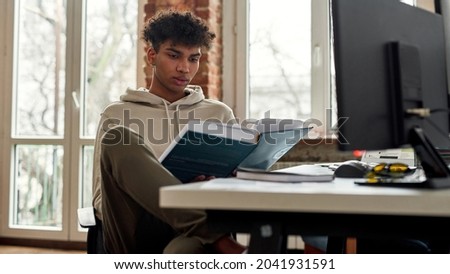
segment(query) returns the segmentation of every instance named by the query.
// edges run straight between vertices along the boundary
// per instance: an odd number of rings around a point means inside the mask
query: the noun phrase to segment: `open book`
[[[227,177],[233,174],[237,167],[253,168],[267,170],[280,158],[306,135],[310,128],[306,127],[300,120],[266,118],[256,122],[249,127],[211,122],[190,121],[179,133],[159,159],[163,166],[168,169],[171,173],[183,182],[189,182],[199,175],[222,177]]]
[[[261,181],[284,182],[298,183],[301,182],[331,182],[334,178],[334,172],[328,168],[316,165],[300,165],[292,167],[279,170],[269,171],[258,169],[244,168],[240,168],[237,170],[236,177],[242,179],[247,179]]]

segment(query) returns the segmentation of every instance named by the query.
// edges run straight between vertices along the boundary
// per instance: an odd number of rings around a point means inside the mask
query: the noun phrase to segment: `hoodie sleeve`
[[[231,108],[229,108],[228,112],[225,113],[223,122],[225,123],[232,124],[237,124],[237,121]]]

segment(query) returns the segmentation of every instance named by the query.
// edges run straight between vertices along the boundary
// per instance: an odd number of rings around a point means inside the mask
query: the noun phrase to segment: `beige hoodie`
[[[189,85],[185,90],[186,96],[177,101],[171,103],[160,97],[151,93],[146,89],[141,88],[137,90],[127,89],[126,93],[120,97],[120,101],[111,104],[107,106],[101,115],[96,138],[94,152],[93,175],[93,205],[96,210],[98,219],[102,219],[101,210],[101,185],[100,162],[100,142],[101,138],[107,129],[114,125],[123,125],[130,128],[143,137],[144,141],[153,151],[157,159],[161,155],[183,126],[190,120],[197,119],[200,121],[211,120],[226,123],[236,123],[235,118],[231,109],[223,103],[216,100],[205,99],[201,87]]]

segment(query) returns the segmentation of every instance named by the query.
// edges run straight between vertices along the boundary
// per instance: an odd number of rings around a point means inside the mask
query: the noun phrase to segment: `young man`
[[[110,253],[148,253],[162,251],[170,253],[203,253],[208,246],[213,252],[234,253],[243,252],[244,248],[226,235],[218,234],[208,231],[205,212],[198,210],[169,210],[159,208],[159,188],[163,186],[176,185],[182,183],[159,163],[158,158],[184,125],[190,120],[195,119],[199,121],[214,119],[226,123],[235,123],[235,118],[231,109],[219,101],[205,99],[201,87],[189,85],[199,68],[199,63],[203,49],[209,49],[215,36],[201,19],[188,12],[165,11],[158,14],[149,20],[143,32],[143,38],[149,45],[147,56],[149,62],[153,67],[153,79],[149,89],[127,90],[119,102],[110,104],[102,113],[95,146],[94,161],[93,202],[96,214],[103,224],[105,249]],[[199,176],[198,180],[204,180],[208,178],[207,174]]]

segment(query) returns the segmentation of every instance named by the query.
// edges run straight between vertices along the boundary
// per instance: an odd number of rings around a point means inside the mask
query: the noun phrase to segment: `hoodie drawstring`
[[[176,105],[176,109],[174,115],[175,123],[174,130],[175,135],[178,135],[180,131],[179,113],[180,105]]]
[[[168,105],[166,102],[167,101],[162,100],[164,104],[165,108],[166,115],[168,120],[168,124],[169,138],[171,142],[174,138],[174,135],[175,133],[175,136],[178,135],[178,134],[180,130],[179,115],[179,111],[180,105],[176,105],[175,114],[174,112],[174,134],[172,133],[172,130],[170,129],[171,125],[170,120],[171,122],[171,117],[170,117]]]
[[[163,100],[162,101],[164,104],[167,118],[168,122],[169,139],[171,142],[174,138],[172,134],[172,131],[170,129],[170,121],[171,117],[170,117],[167,103]]]

